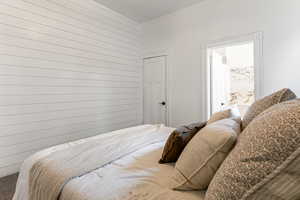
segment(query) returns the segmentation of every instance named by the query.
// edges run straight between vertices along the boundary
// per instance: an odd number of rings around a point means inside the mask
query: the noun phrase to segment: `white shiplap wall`
[[[91,0],[0,0],[0,7],[0,164],[0,177],[16,172],[24,159],[39,150],[58,144],[91,136],[108,131],[136,125],[142,123],[141,79],[140,32],[138,24],[110,10]]]

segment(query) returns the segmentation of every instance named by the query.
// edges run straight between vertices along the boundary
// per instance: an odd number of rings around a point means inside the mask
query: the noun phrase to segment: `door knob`
[[[166,106],[166,102],[162,101],[164,102],[159,103],[164,106],[165,104]]]

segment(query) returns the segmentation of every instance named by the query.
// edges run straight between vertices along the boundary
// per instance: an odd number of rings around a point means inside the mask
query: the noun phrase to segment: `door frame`
[[[143,58],[142,78],[142,84],[143,86],[142,91],[143,117],[143,125],[144,123],[144,66],[144,60],[147,59],[162,57],[165,57],[165,90],[166,112],[166,120],[165,118],[166,124],[164,125],[169,126],[170,124],[170,103],[171,105],[170,100],[169,95],[170,97],[169,90],[169,68],[169,57],[167,51],[161,51],[163,52],[152,53],[147,53]]]
[[[230,37],[224,38],[220,40],[214,41],[209,42],[202,46],[202,68],[203,88],[203,106],[202,104],[203,111],[203,115],[204,119],[208,119],[211,115],[211,108],[212,104],[211,99],[211,92],[212,88],[211,81],[211,75],[212,77],[210,62],[210,57],[209,57],[211,49],[224,46],[239,44],[247,43],[248,42],[253,41],[254,45],[254,70],[255,78],[254,76],[255,86],[255,99],[260,98],[263,94],[263,54],[263,32],[257,32],[244,35]]]

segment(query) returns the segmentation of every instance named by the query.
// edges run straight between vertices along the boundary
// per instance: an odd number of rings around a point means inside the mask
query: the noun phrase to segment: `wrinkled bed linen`
[[[81,176],[75,177],[66,183],[62,190],[60,197],[61,200],[82,200],[84,199],[91,200],[95,199],[100,200],[117,200],[122,199],[126,200],[143,199],[147,200],[164,199],[186,199],[191,200],[195,199],[201,200],[204,196],[203,192],[181,192],[170,190],[168,187],[168,180],[173,170],[173,166],[167,165],[159,165],[157,162],[160,156],[164,142],[158,142],[158,143],[146,145],[139,150],[114,161],[108,163],[99,168]],[[80,144],[88,142],[92,140],[96,140],[98,136],[89,138],[66,144],[57,146],[40,152],[31,157],[24,162],[17,185],[17,189],[13,200],[29,200],[28,195],[28,189],[29,171],[34,164],[39,160],[52,154],[63,150],[64,151]],[[164,127],[162,132],[165,136],[164,141],[173,129]]]
[[[90,141],[80,144],[74,146],[64,150],[55,152],[45,157],[41,158],[33,164],[29,172],[29,200],[57,200],[64,185],[77,176],[81,176],[107,164],[126,155],[134,152],[145,146],[165,140],[166,134],[161,133],[164,127],[159,127],[148,125],[124,129],[106,134],[103,134]]]
[[[171,190],[169,186],[170,177],[173,173],[174,166],[171,164],[159,164],[158,161],[163,150],[164,142],[145,147],[134,153],[120,159],[81,177],[78,177],[70,181],[64,188],[60,200],[71,200],[64,197],[71,197],[72,200],[152,200],[203,200],[205,195],[203,191],[192,191],[184,192]]]

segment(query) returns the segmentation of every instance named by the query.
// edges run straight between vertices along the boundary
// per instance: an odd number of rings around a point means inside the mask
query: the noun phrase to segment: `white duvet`
[[[173,165],[162,165],[157,163],[161,155],[164,141],[148,145],[132,153],[99,168],[82,176],[74,178],[65,184],[60,195],[60,200],[71,200],[73,195],[76,199],[89,200],[172,200],[202,200],[204,197],[204,192],[184,192],[174,191],[168,188],[169,178],[173,171]],[[93,140],[99,139],[100,135],[95,137],[89,138],[61,145],[47,149],[36,154],[25,161],[20,172],[15,195],[13,200],[28,200],[28,189],[29,171],[34,163],[41,158],[45,157],[55,152],[70,148],[70,147]],[[164,135],[165,140],[173,129],[165,127],[160,127],[160,133]],[[148,124],[146,128],[150,128]],[[125,130],[129,131],[132,129],[127,129]],[[141,126],[137,128],[144,128]],[[136,129],[137,127],[131,128]]]

